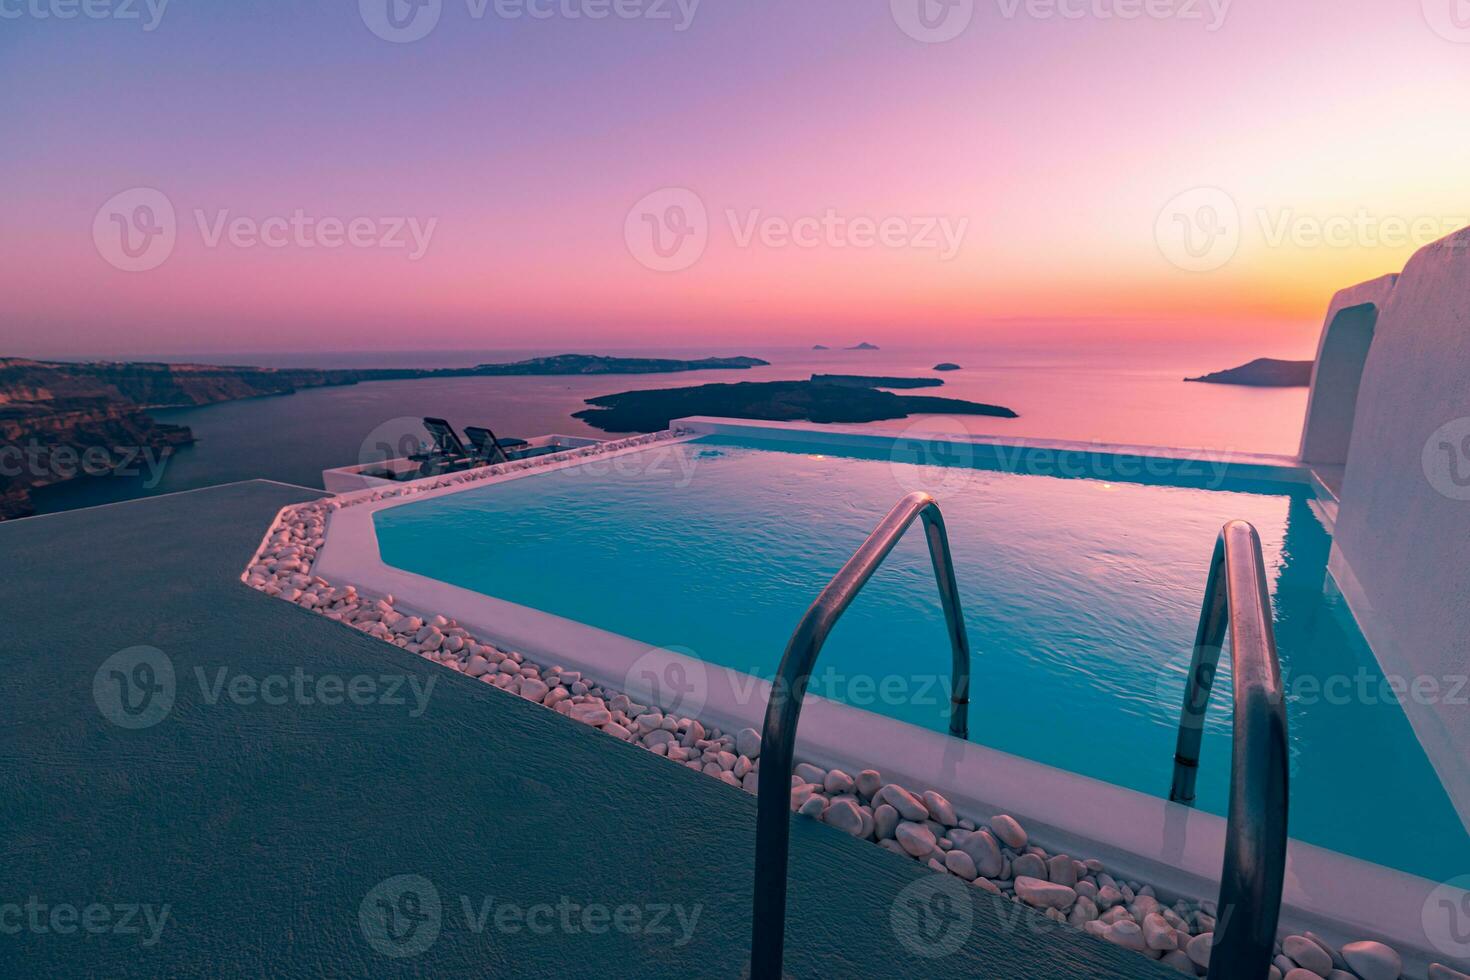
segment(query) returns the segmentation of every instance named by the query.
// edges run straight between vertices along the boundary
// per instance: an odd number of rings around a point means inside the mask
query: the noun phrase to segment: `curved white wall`
[[[1452,464],[1470,473],[1470,229],[1465,229],[1417,252],[1394,283],[1389,276],[1339,293],[1328,319],[1329,328],[1342,310],[1371,301],[1380,311],[1358,393],[1336,527],[1331,569],[1387,673],[1434,679],[1438,694],[1406,698],[1405,711],[1470,829],[1470,707],[1465,706],[1466,688],[1449,692],[1470,667],[1470,489],[1458,486]],[[1328,440],[1334,430],[1324,421],[1304,438],[1304,453],[1318,435]],[[1463,426],[1467,440],[1452,439],[1445,450],[1444,431],[1456,432]]]

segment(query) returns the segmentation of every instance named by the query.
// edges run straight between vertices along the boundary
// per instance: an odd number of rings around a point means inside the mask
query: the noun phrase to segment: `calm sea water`
[[[587,464],[382,510],[376,520],[381,555],[388,564],[769,679],[807,605],[901,495],[919,484],[933,489],[943,508],[972,649],[971,736],[980,743],[1153,795],[1167,795],[1188,663],[1213,544],[1226,519],[1247,519],[1260,531],[1288,699],[1292,837],[1424,876],[1470,863],[1470,841],[1399,704],[1387,697],[1331,697],[1324,693],[1350,681],[1373,693],[1385,690],[1377,663],[1341,600],[1323,588],[1331,539],[1308,505],[1305,489],[1277,493],[1228,481],[1217,489],[999,472],[973,467],[917,465],[892,452],[708,438],[625,457],[619,466]],[[949,644],[922,533],[909,533],[842,618],[822,652],[813,691],[941,732],[948,720]],[[1199,806],[1225,814],[1230,764],[1231,689],[1223,681],[1213,695],[1200,771]],[[1344,810],[1340,791],[1372,772],[1376,788]]]
[[[1306,403],[1306,389],[1259,389],[1184,383],[1181,378],[1235,365],[1258,355],[1309,357],[1302,351],[1213,351],[1188,355],[1139,349],[1078,352],[1063,350],[958,350],[952,347],[843,351],[707,347],[680,349],[594,352],[676,357],[745,354],[769,360],[772,366],[747,370],[637,376],[478,378],[381,382],[155,413],[159,419],[191,426],[199,441],[169,459],[159,475],[111,476],[50,487],[35,494],[38,511],[49,512],[248,479],[265,478],[320,488],[322,469],[370,460],[381,443],[396,445],[425,415],[446,417],[457,426],[486,424],[502,435],[523,437],[548,433],[601,435],[571,416],[588,398],[620,391],[725,382],[803,379],[816,372],[935,377],[932,367],[943,360],[961,363],[963,370],[943,374],[944,387],[918,392],[1004,405],[1020,413],[1020,419],[918,417],[873,425],[885,429],[961,427],[979,433],[1285,454],[1295,453]],[[283,367],[462,366],[566,351],[557,349],[444,352],[203,355],[192,360]]]

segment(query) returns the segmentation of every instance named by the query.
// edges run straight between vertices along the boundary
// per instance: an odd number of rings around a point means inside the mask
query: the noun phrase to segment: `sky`
[[[77,356],[220,351],[749,345],[918,341],[974,346],[1258,343],[1262,352],[1310,354],[1333,290],[1401,267],[1416,248],[1470,222],[1470,133],[1463,106],[1470,83],[1470,17],[1454,18],[1456,0],[584,0],[85,0],[0,0],[0,171],[8,207],[0,233],[0,355]]]

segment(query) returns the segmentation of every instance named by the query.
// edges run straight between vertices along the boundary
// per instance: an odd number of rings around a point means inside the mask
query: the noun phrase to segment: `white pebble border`
[[[452,619],[439,615],[424,619],[396,611],[393,596],[361,596],[351,584],[338,589],[311,571],[324,537],[327,514],[344,507],[474,482],[510,472],[647,445],[687,434],[676,430],[667,431],[415,482],[327,498],[282,509],[241,579],[251,587],[301,606],[654,753],[754,794],[759,770],[760,734],[751,728],[727,734],[696,719],[674,717],[557,665],[546,669],[474,637]],[[1050,853],[1032,841],[1017,821],[1006,815],[993,815],[987,822],[960,815],[936,790],[913,792],[869,769],[854,775],[798,762],[792,776],[790,809],[991,893],[1040,911],[1046,916],[1165,963],[1192,977],[1207,973],[1217,909],[1213,901],[1163,900],[1150,885],[1109,875],[1101,862]],[[1268,980],[1398,980],[1404,967],[1397,952],[1380,942],[1358,941],[1336,948],[1311,933],[1281,936]],[[1470,980],[1470,976],[1437,964],[1430,967],[1427,980]]]

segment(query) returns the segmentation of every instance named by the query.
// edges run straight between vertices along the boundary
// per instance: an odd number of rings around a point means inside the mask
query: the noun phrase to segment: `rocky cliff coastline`
[[[672,373],[685,371],[746,369],[768,363],[755,358],[736,357],[687,360],[566,354],[508,363],[488,363],[464,368],[319,370],[138,362],[62,362],[0,357],[0,521],[33,513],[30,495],[34,489],[82,476],[157,469],[174,448],[194,442],[189,427],[159,422],[148,414],[150,409],[199,406],[254,397],[289,394],[302,389],[383,380],[485,376]]]

